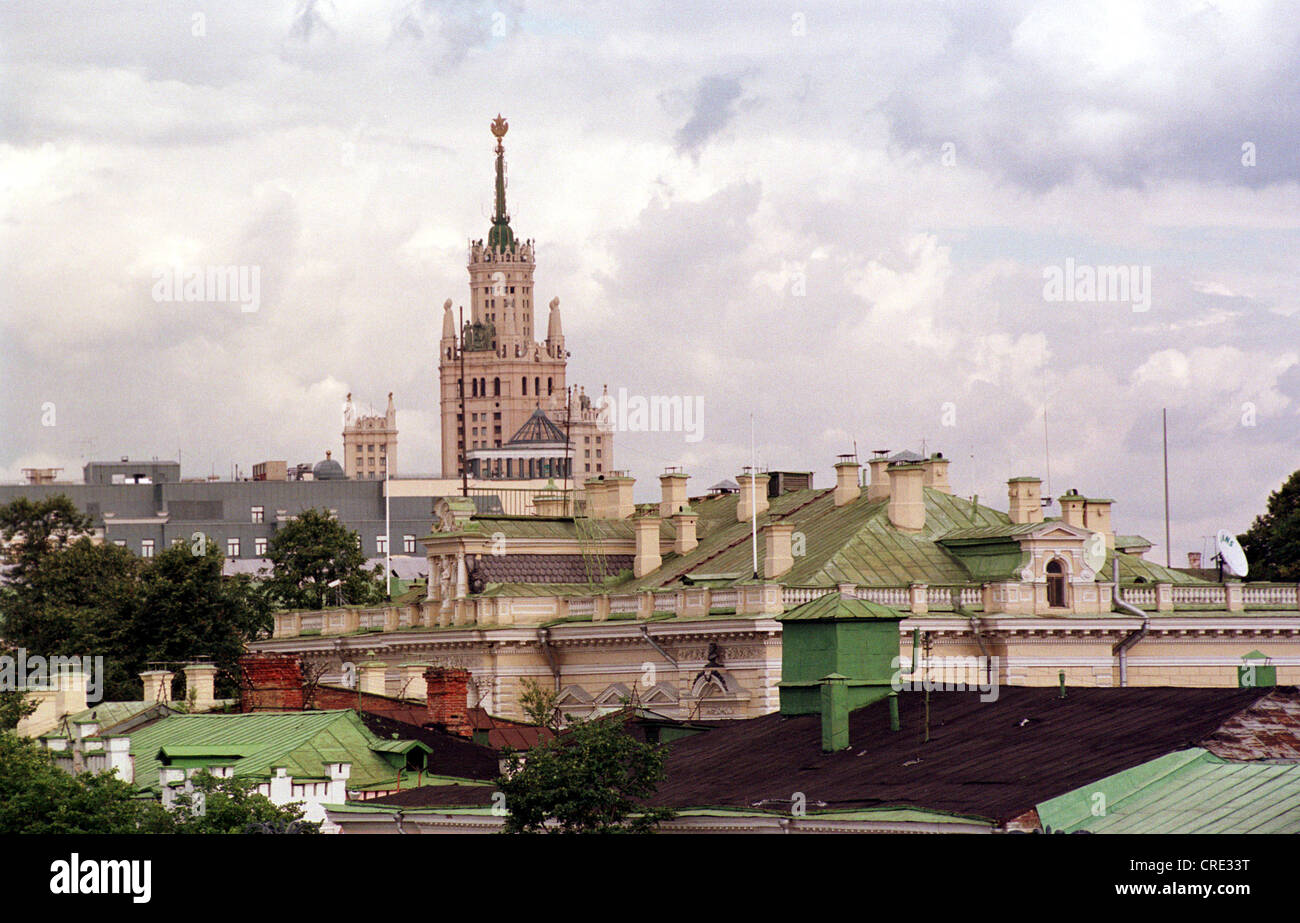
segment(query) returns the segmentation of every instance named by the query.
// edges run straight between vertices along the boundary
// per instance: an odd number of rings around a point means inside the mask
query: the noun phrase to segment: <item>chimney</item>
[[[660,517],[666,519],[670,518],[688,506],[687,491],[687,482],[690,477],[679,468],[669,467],[660,476],[661,490]]]
[[[358,691],[365,694],[383,696],[387,695],[387,664],[383,661],[369,660],[358,664]]]
[[[456,735],[468,738],[473,737],[473,729],[468,716],[468,686],[470,671],[462,668],[430,667],[424,673],[427,690],[427,710],[429,723]]]
[[[304,690],[300,660],[294,655],[270,653],[253,653],[240,657],[240,673],[241,683],[240,712],[277,711],[300,711],[304,709]]]
[[[534,514],[538,516],[551,517],[560,517],[566,515],[566,499],[563,493],[542,493],[534,496],[533,500]]]
[[[949,461],[940,453],[933,453],[929,459],[922,463],[925,474],[924,481],[924,486],[929,487],[947,494],[952,493],[948,478]]]
[[[214,663],[187,664],[183,669],[185,677],[185,689],[186,699],[196,711],[209,711],[216,705],[215,690],[215,680],[218,670]]]
[[[1086,528],[1085,521],[1085,507],[1086,501],[1084,497],[1080,495],[1076,489],[1071,489],[1059,499],[1062,510],[1062,518],[1067,524],[1081,528]]]
[[[59,711],[61,715],[73,715],[84,711],[88,708],[87,695],[87,678],[80,667],[68,667],[60,670],[57,676]]]
[[[1041,499],[1041,480],[1035,477],[1024,476],[1008,479],[1009,515],[1013,524],[1024,524],[1042,522],[1043,518]]]
[[[890,495],[888,511],[889,520],[894,527],[906,532],[919,532],[924,529],[926,518],[924,495],[924,470],[922,465],[914,463],[892,464],[888,469],[890,481]]]
[[[832,673],[822,678],[820,686],[821,708],[822,748],[823,752],[836,752],[846,749],[850,746],[849,733],[848,678],[838,673]]]
[[[679,512],[671,518],[675,529],[675,536],[673,550],[677,555],[685,554],[697,547],[698,543],[696,532],[698,514],[689,511],[689,506],[684,511]]]
[[[408,662],[400,665],[400,673],[402,684],[399,697],[405,699],[414,699],[427,700],[427,686],[424,673],[431,665],[426,662]]]
[[[768,497],[767,493],[769,477],[767,473],[754,473],[747,467],[744,473],[737,476],[736,480],[739,487],[737,510],[737,521],[749,522],[753,515],[765,512],[768,508]]]
[[[587,515],[594,519],[627,519],[634,513],[633,495],[634,479],[621,472],[612,472],[603,479],[598,478],[588,479],[585,483],[586,491]]]
[[[634,578],[639,578],[659,568],[662,563],[660,551],[660,520],[657,516],[646,515],[634,519],[635,539],[635,553],[633,565]]]
[[[887,450],[878,450],[869,462],[870,478],[868,489],[868,501],[873,501],[890,498],[890,483],[887,469],[889,464]]]
[[[1085,500],[1084,517],[1085,527],[1091,531],[1100,533],[1104,536],[1107,547],[1113,550],[1115,538],[1111,522],[1111,508],[1112,500],[1105,498],[1089,498]]]
[[[139,676],[143,684],[143,701],[150,703],[165,702],[171,702],[171,686],[174,675],[171,671],[163,670],[142,671]]]
[[[763,527],[764,553],[762,568],[763,577],[770,580],[778,578],[790,570],[793,565],[792,544],[793,524],[782,522],[771,522]]]
[[[834,490],[834,505],[838,507],[843,506],[857,499],[861,493],[860,484],[860,466],[855,455],[841,455],[835,465],[836,475],[836,486]]]
[[[1189,552],[1187,556],[1188,561],[1187,565],[1189,569],[1201,569],[1202,565],[1202,552]]]

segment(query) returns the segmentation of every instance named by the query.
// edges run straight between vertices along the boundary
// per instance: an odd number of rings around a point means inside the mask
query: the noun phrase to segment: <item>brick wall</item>
[[[272,711],[298,711],[304,708],[303,680],[300,662],[296,656],[270,653],[255,653],[242,656],[240,660],[240,679],[241,685],[240,708],[241,712]]]
[[[321,684],[313,693],[312,707],[322,710],[353,709],[380,715],[398,721],[419,726],[428,721],[427,707],[424,703],[406,702],[386,696],[380,696],[342,687]]]
[[[465,737],[472,737],[473,729],[469,719],[467,703],[467,694],[470,671],[462,668],[432,667],[424,672],[427,689],[427,721],[452,733]]]

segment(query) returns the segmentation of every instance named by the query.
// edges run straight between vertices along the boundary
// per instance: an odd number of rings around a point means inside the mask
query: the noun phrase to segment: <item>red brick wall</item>
[[[467,693],[470,671],[462,668],[432,667],[424,672],[427,688],[427,721],[452,733],[468,738],[473,736],[473,729],[468,716]]]
[[[272,711],[295,711],[304,709],[303,677],[299,660],[296,656],[270,653],[246,654],[240,658],[241,693],[240,706],[241,712]]]
[[[422,704],[404,702],[385,696],[379,696],[335,686],[319,685],[315,691],[312,704],[314,708],[322,710],[347,709],[357,709],[418,726],[428,721],[426,705]]]

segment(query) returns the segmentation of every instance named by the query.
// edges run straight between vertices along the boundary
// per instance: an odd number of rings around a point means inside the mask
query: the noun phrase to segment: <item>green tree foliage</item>
[[[77,538],[90,532],[92,523],[89,517],[81,513],[71,499],[61,493],[36,501],[21,497],[0,508],[0,534],[6,546],[6,561],[14,566],[9,579],[14,583],[22,583],[30,571],[38,566],[46,555],[66,545]]]
[[[524,678],[519,699],[521,708],[528,723],[557,732],[562,721],[558,705],[560,693],[546,689],[531,678]]]
[[[143,810],[142,832],[169,834],[237,834],[268,831],[313,834],[319,832],[319,824],[303,821],[301,803],[278,806],[254,790],[256,782],[235,778],[217,778],[205,769],[192,777],[193,792],[181,792],[170,807],[154,802]]]
[[[132,700],[141,696],[137,674],[151,662],[176,662],[210,659],[218,665],[217,695],[230,696],[237,685],[237,662],[246,642],[268,633],[273,623],[269,601],[260,586],[249,576],[221,577],[222,555],[214,542],[176,544],[145,560],[114,544],[95,544],[84,536],[63,543],[52,538],[43,554],[26,554],[27,568],[0,595],[3,636],[10,646],[45,656],[103,656],[105,669],[103,699]],[[0,521],[10,528],[33,519],[30,501],[22,499],[0,508]],[[11,550],[10,561],[25,553],[20,547]],[[58,506],[56,521],[71,521]]]
[[[71,775],[55,766],[49,754],[33,741],[21,738],[10,732],[0,732],[0,834],[32,833],[41,834],[137,833],[141,812],[141,804],[130,785],[110,773]]]
[[[505,751],[506,769],[496,783],[504,796],[508,813],[504,833],[533,833],[540,832],[581,833],[652,832],[659,822],[674,816],[669,809],[645,807],[644,802],[664,777],[664,752],[660,747],[639,741],[626,732],[617,716],[578,722],[561,735],[536,746],[526,752]]]
[[[270,593],[279,604],[287,608],[320,609],[340,598],[344,605],[374,605],[384,600],[384,583],[379,567],[367,572],[358,535],[324,510],[307,510],[277,531],[268,546],[268,556],[273,565],[273,575],[268,584]],[[338,588],[328,586],[335,580],[341,581]]]
[[[1239,541],[1248,559],[1250,570],[1249,578],[1253,580],[1288,582],[1300,582],[1300,470],[1298,470],[1276,491],[1270,495],[1265,513],[1257,517],[1247,532],[1239,536]]]

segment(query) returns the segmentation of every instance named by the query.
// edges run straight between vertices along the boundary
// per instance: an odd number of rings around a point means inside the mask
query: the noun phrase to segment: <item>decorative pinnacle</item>
[[[508,130],[508,122],[500,114],[491,122],[491,132],[498,140],[498,151],[502,150],[503,146],[502,141]]]

